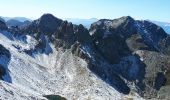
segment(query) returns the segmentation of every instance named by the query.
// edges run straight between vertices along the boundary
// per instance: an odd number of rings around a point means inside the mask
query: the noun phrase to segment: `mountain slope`
[[[27,20],[23,22],[13,19],[11,19],[7,21],[6,24],[8,27],[17,27],[15,26],[19,27],[23,27],[27,25],[31,24],[31,22]]]
[[[12,82],[8,83],[1,81],[2,89],[0,90],[1,94],[1,99],[10,99],[14,98],[19,99],[41,99],[43,95],[49,95],[54,94],[61,95],[65,97],[70,100],[75,99],[90,99],[97,100],[102,99],[100,100],[107,99],[118,99],[128,98],[118,92],[112,87],[107,84],[99,78],[88,69],[88,65],[86,61],[72,54],[73,51],[70,49],[65,49],[61,47],[59,49],[57,44],[56,46],[52,43],[48,42],[47,43],[53,51],[48,54],[34,51],[30,56],[24,51],[33,49],[31,48],[38,49],[42,49],[44,46],[41,48],[35,48],[38,42],[33,36],[23,34],[23,36],[19,34],[16,38],[13,33],[5,32],[1,32],[0,37],[0,42],[4,47],[8,49],[11,54],[11,58],[8,65],[8,71]],[[83,33],[83,27],[80,25],[78,28],[81,33]],[[80,39],[80,43],[86,43]],[[50,49],[46,45],[44,49]],[[3,74],[3,80],[6,81],[6,79]],[[63,41],[68,39],[61,38]],[[5,90],[13,92],[6,92]],[[56,51],[56,47],[57,46],[58,50]],[[64,28],[65,24],[64,23],[63,29]],[[45,36],[45,41],[47,38]],[[66,30],[65,32],[68,34]],[[82,36],[77,36],[80,37]]]
[[[115,99],[115,96],[118,100],[119,99],[123,98],[121,94],[120,94],[113,88],[104,82],[96,76],[87,68],[87,64],[86,61],[78,57],[73,55],[70,50],[64,51],[60,48],[57,52],[51,44],[52,49],[53,47],[53,52],[48,55],[44,54],[35,54],[34,58],[17,49],[16,46],[20,47],[25,48],[24,46],[29,47],[33,44],[26,44],[21,42],[23,41],[14,41],[10,40],[5,36],[2,33],[0,36],[0,44],[2,44],[7,48],[8,48],[11,54],[11,58],[10,62],[8,66],[8,70],[12,80],[11,84],[9,86],[5,83],[1,81],[2,87],[3,87],[10,91],[17,92],[17,97],[16,95],[8,94],[2,89],[0,92],[6,95],[1,95],[1,98],[6,98],[11,99],[13,98],[20,99],[40,98],[44,95],[55,94],[61,95],[65,97],[70,100],[74,98],[75,99],[85,99],[89,98],[98,100],[101,99]],[[27,97],[22,98],[23,94],[25,96]],[[18,91],[24,91],[23,93]],[[7,42],[2,42],[5,40]],[[20,95],[18,94],[21,93],[22,95]]]

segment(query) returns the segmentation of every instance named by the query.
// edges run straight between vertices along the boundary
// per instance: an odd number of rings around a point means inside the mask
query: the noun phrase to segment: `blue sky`
[[[0,16],[14,17],[18,16],[22,16],[30,18],[36,18],[40,17],[43,13],[51,13],[57,17],[62,18],[86,18],[84,19],[93,18],[107,18],[112,19],[120,17],[129,15],[137,19],[148,19],[153,20],[170,22],[170,0],[0,0]]]

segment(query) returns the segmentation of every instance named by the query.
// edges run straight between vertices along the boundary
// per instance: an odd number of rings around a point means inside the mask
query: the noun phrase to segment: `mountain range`
[[[5,99],[28,100],[51,100],[51,98],[59,98],[65,100],[122,100],[142,100],[146,99],[159,100],[168,100],[170,91],[170,35],[165,32],[163,28],[150,21],[144,20],[136,20],[129,16],[125,16],[115,19],[99,19],[101,20],[92,19],[92,21],[85,21],[87,26],[86,27],[79,23],[80,21],[73,23],[56,17],[51,14],[44,14],[38,19],[32,21],[28,24],[21,27],[12,27],[8,25],[6,21],[0,21],[0,89],[0,99],[5,100]],[[91,23],[90,27],[87,23]],[[89,29],[85,28],[89,26]]]
[[[0,20],[6,22],[7,22],[7,26],[19,26],[26,23],[27,24],[28,24],[33,20],[25,17],[4,17],[0,16]],[[99,20],[96,18],[85,19],[75,18],[63,18],[63,20],[66,20],[73,23],[74,24],[78,25],[80,24],[84,25],[88,30],[90,28],[91,24]],[[166,33],[170,34],[170,23],[166,22],[162,22],[158,21],[146,20],[156,24],[157,25],[162,27],[166,32]]]

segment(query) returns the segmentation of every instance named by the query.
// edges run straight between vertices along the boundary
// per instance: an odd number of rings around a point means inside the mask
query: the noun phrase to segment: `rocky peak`
[[[77,41],[81,43],[91,43],[92,41],[92,39],[87,29],[81,24],[77,26],[77,30],[76,33],[77,37]]]
[[[136,33],[135,22],[135,20],[129,16],[124,16],[126,17],[122,17],[117,19],[112,20],[104,19],[98,21],[92,24],[90,28],[90,34],[93,35],[97,35],[95,34],[97,30],[98,31],[97,34],[98,32],[98,36],[99,34],[101,38],[105,38],[107,35],[112,34],[117,34],[121,36],[122,37],[126,38],[130,35]],[[100,33],[99,31],[100,29]]]
[[[62,20],[57,18],[54,16],[50,14],[45,14],[43,15],[38,19],[34,21],[29,25],[25,27],[22,29],[24,33],[43,33],[50,36],[55,32],[56,32],[59,26],[61,25],[62,21]]]
[[[137,21],[132,18],[129,16],[125,16],[120,18],[112,20],[108,20],[106,19],[100,20],[92,24],[90,30],[89,30],[96,45],[101,46],[101,44],[110,44],[109,48],[110,47],[113,47],[113,44],[110,43],[114,43],[119,40],[124,40],[124,42],[121,42],[115,44],[123,43],[126,45],[128,45],[126,40],[130,41],[136,44],[137,43],[136,47],[139,48],[145,49],[147,48],[158,51],[163,51],[163,52],[165,51],[161,49],[162,43],[162,41],[166,39],[168,36],[162,28],[150,22],[146,21]],[[101,49],[104,48],[106,47],[101,47]],[[112,41],[116,40],[115,41],[115,42]],[[118,47],[120,46],[119,44]],[[140,43],[139,41],[140,39]],[[111,41],[108,41],[109,40]],[[165,44],[165,41],[164,42]],[[104,43],[105,42],[107,43]],[[142,47],[139,47],[140,46]]]
[[[136,34],[137,32],[136,28],[135,27],[135,20],[129,16],[125,16],[117,19],[111,20],[104,19],[94,23],[91,25],[90,32],[92,35],[93,40],[95,43],[97,48],[110,63],[117,63],[123,55],[124,56],[131,52],[128,47],[126,43],[126,39],[130,37],[132,34]]]
[[[50,14],[46,14],[42,15],[40,19],[36,20],[35,23],[36,23],[38,28],[39,28],[39,31],[43,33],[54,33],[61,24],[62,22],[62,20],[57,18]]]
[[[134,21],[134,19],[130,16],[124,16],[119,19],[121,19],[125,21]]]

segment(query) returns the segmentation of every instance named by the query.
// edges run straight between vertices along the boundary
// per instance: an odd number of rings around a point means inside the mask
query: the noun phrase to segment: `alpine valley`
[[[2,19],[0,21],[0,100],[143,100],[147,99],[154,100],[169,100],[170,96],[170,35],[165,32],[161,27],[147,20],[136,20],[129,16],[124,16],[120,18],[111,20],[112,19],[101,19],[91,24],[89,29],[85,28],[82,24],[78,25],[72,23],[55,17],[51,14],[44,14],[38,19],[33,21],[27,20],[20,22],[14,19],[6,21]]]

